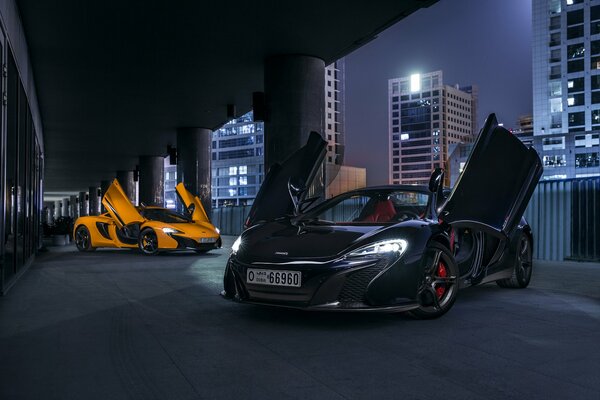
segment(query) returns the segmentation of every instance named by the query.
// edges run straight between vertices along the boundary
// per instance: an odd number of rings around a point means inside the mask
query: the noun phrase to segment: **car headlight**
[[[234,242],[232,246],[232,249],[233,253],[237,253],[242,243],[242,238],[240,235]]]
[[[407,241],[403,239],[394,239],[392,240],[387,240],[374,243],[368,245],[348,253],[347,257],[356,257],[384,255],[391,255],[395,253],[398,256],[402,255],[407,249]]]
[[[161,229],[164,233],[169,234],[182,233],[182,232],[176,229],[169,227],[165,227]]]
[[[220,234],[220,229],[216,227],[215,228],[215,232],[216,230],[217,234]]]

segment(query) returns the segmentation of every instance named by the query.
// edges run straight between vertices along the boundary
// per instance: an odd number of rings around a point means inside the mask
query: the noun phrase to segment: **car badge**
[[[278,255],[282,255],[287,256],[288,254],[288,252],[285,252],[277,251],[273,254]]]

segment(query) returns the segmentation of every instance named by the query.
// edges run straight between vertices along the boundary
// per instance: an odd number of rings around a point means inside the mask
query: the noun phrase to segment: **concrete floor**
[[[227,248],[202,256],[184,253],[147,257],[128,250],[102,250],[88,254],[77,253],[71,246],[44,252],[5,298],[0,298],[0,399],[400,399],[600,399],[600,264],[537,263],[530,289],[522,290],[501,289],[492,284],[463,291],[453,309],[445,316],[435,321],[417,321],[402,315],[313,313],[255,307],[227,302],[219,296]],[[233,238],[227,238],[226,245],[231,245]]]

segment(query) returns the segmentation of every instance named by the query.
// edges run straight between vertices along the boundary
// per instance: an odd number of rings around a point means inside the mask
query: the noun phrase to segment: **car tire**
[[[427,247],[425,251],[425,264],[423,276],[418,292],[419,308],[410,311],[409,313],[414,317],[418,319],[428,319],[437,318],[448,312],[453,305],[458,295],[459,283],[459,271],[458,266],[450,250],[441,244],[436,242],[431,242]]]
[[[95,247],[92,247],[92,242],[90,233],[88,229],[85,225],[79,225],[75,231],[75,235],[74,236],[75,242],[77,249],[81,252],[89,252],[97,250]]]
[[[153,256],[158,254],[159,250],[158,243],[158,239],[155,231],[151,228],[144,228],[140,233],[138,240],[138,246],[141,252],[145,255]]]
[[[518,244],[517,253],[511,277],[496,281],[497,285],[503,288],[525,288],[529,285],[532,273],[533,262],[532,261],[532,248],[530,238],[525,234],[521,234]]]

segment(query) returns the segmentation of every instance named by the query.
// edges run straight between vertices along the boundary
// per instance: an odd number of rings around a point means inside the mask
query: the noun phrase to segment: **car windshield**
[[[362,193],[350,193],[338,196],[324,203],[305,214],[302,219],[308,219],[318,223],[351,224],[395,223],[413,219],[421,219],[425,212],[429,195],[423,192],[402,190],[394,191],[366,191]]]
[[[150,208],[142,210],[142,215],[149,220],[162,222],[167,223],[184,223],[191,222],[191,219],[186,216],[167,209],[155,208]]]

